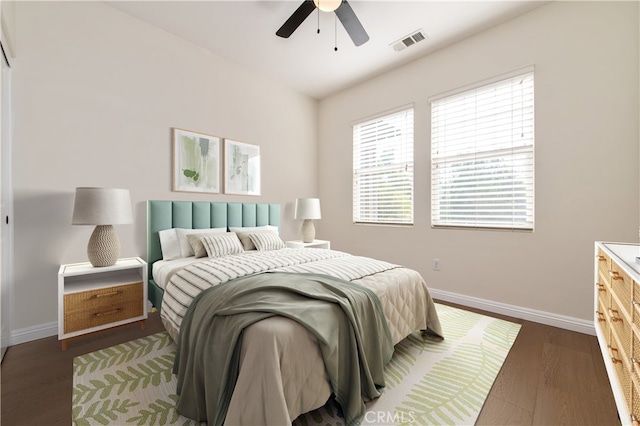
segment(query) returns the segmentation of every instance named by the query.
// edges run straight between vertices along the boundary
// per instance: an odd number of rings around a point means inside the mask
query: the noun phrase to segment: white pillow
[[[232,232],[236,232],[243,246],[245,251],[251,250],[255,250],[256,247],[249,237],[250,233],[257,232],[269,232],[274,233],[278,236],[278,227],[269,225],[254,227],[231,227],[229,230]]]
[[[188,257],[196,255],[189,241],[186,235],[193,234],[218,233],[224,233],[227,231],[226,228],[211,228],[197,229],[175,228],[176,230],[180,247],[181,257]]]
[[[213,234],[202,236],[201,240],[207,252],[209,258],[213,258],[233,254],[240,254],[244,252],[242,245],[240,241],[235,233],[229,232],[230,233]]]
[[[194,256],[194,252],[187,238],[187,234],[213,233],[226,232],[226,228],[193,229],[179,228],[170,228],[159,232],[160,243],[163,256],[163,260],[174,260],[187,257]]]
[[[249,227],[230,227],[229,230],[231,232],[236,232],[241,231],[239,232],[260,231],[264,231],[266,230],[274,232],[279,235],[278,227],[277,226],[267,225],[263,225],[265,226]]]
[[[175,228],[159,231],[159,235],[161,247],[163,258],[163,260],[174,260],[178,259],[182,257],[180,246],[177,233]]]
[[[287,246],[285,244],[278,235],[272,232],[255,232],[249,234],[249,237],[254,244],[257,250],[259,251],[276,250],[285,248]]]

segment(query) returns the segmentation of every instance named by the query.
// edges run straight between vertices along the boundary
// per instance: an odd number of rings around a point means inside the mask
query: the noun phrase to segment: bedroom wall
[[[134,224],[116,226],[122,245],[121,256],[145,256],[145,199],[176,199],[244,202],[277,202],[283,204],[282,235],[285,239],[295,238],[299,227],[293,220],[292,204],[296,197],[317,196],[316,144],[317,140],[317,102],[288,88],[129,16],[101,2],[16,2],[15,7],[15,58],[13,62],[14,128],[13,170],[15,219],[13,322],[13,343],[32,336],[57,334],[57,272],[60,264],[86,261],[86,246],[92,226],[70,226],[75,186],[101,186],[129,188],[134,206]],[[211,195],[172,192],[172,126],[260,145],[262,160],[262,195],[258,197]]]
[[[393,261],[419,270],[432,288],[448,298],[497,310],[508,308],[514,313],[523,312],[588,325],[593,315],[593,261],[595,240],[638,242],[639,211],[638,134],[639,113],[638,66],[639,57],[638,2],[553,2],[513,20],[319,102],[319,176],[323,218],[316,224],[318,238],[331,239],[333,248]],[[431,229],[430,223],[430,110],[428,97],[531,64],[535,65],[536,141],[535,174],[535,232],[516,232]],[[414,225],[410,227],[369,226],[352,224],[352,124],[361,119],[409,103],[415,103],[415,170]],[[433,258],[440,259],[440,272],[431,270]]]

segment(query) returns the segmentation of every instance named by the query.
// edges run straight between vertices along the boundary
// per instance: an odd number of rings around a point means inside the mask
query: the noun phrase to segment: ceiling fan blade
[[[313,0],[305,0],[278,30],[275,35],[285,38],[288,38],[304,21],[311,13],[315,9],[315,5]]]
[[[353,10],[346,0],[344,0],[340,6],[335,12],[347,32],[356,46],[360,46],[368,41],[369,37]]]

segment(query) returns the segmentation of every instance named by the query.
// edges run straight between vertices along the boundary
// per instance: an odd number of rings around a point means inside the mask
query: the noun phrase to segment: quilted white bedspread
[[[379,298],[395,345],[415,330],[426,330],[442,336],[438,315],[426,284],[419,272],[389,263],[336,251],[308,249],[287,249],[263,252],[248,252],[244,254],[208,260],[173,270],[166,286],[161,312],[162,322],[175,340],[182,318],[193,298],[203,290],[231,279],[267,270],[322,273],[359,283],[371,289]],[[273,317],[256,323],[245,329],[242,344],[239,375],[225,423],[231,425],[289,424],[301,414],[323,406],[331,395],[331,389],[324,370],[324,364],[315,338],[302,326],[292,320],[281,317]]]

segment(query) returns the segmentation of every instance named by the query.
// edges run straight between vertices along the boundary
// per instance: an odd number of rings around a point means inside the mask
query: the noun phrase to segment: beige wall
[[[15,59],[13,63],[14,162],[13,167],[15,214],[13,329],[24,332],[57,321],[57,272],[60,263],[84,261],[91,226],[70,226],[74,191],[77,186],[121,187],[131,189],[135,224],[115,227],[121,238],[123,256],[145,256],[145,199],[160,199],[263,202],[278,202],[284,204],[282,233],[284,238],[295,238],[298,226],[292,219],[292,202],[297,197],[317,195],[316,166],[317,102],[167,33],[143,23],[101,2],[18,2],[15,6]],[[260,145],[262,158],[262,197],[250,197],[172,193],[171,127],[178,127]]]
[[[83,261],[90,228],[69,225],[75,186],[117,186],[131,189],[136,223],[117,227],[125,256],[144,255],[144,199],[192,199],[284,203],[283,237],[293,239],[299,226],[290,219],[294,198],[319,194],[322,199],[323,219],[316,223],[318,238],[331,239],[333,248],[390,260],[418,269],[433,289],[575,318],[590,320],[592,308],[592,256],[594,240],[637,241],[640,198],[638,134],[639,110],[638,4],[634,3],[553,2],[519,18],[322,101],[319,107],[313,100],[98,2],[19,2],[15,4],[13,77],[15,230],[14,331],[25,332],[50,327],[56,320],[56,276],[59,263]],[[430,229],[429,96],[529,64],[536,66],[536,229],[534,233],[439,230]],[[411,228],[356,226],[351,221],[351,123],[361,118],[408,103],[416,103],[415,225]],[[179,127],[259,144],[263,151],[262,197],[206,196],[171,192],[171,127]],[[441,272],[430,270],[433,257],[441,259]]]
[[[553,2],[521,17],[319,102],[319,175],[323,217],[317,224],[317,236],[332,240],[332,248],[389,260],[418,269],[432,288],[469,297],[587,321],[593,317],[593,240],[637,241],[639,213],[638,132],[638,51],[638,2]],[[534,233],[430,229],[430,113],[428,97],[531,64],[535,65],[536,141],[536,182],[535,229]],[[410,102],[415,104],[415,225],[407,228],[355,225],[351,221],[352,126],[354,121]],[[433,257],[442,261],[439,273],[430,268]]]

